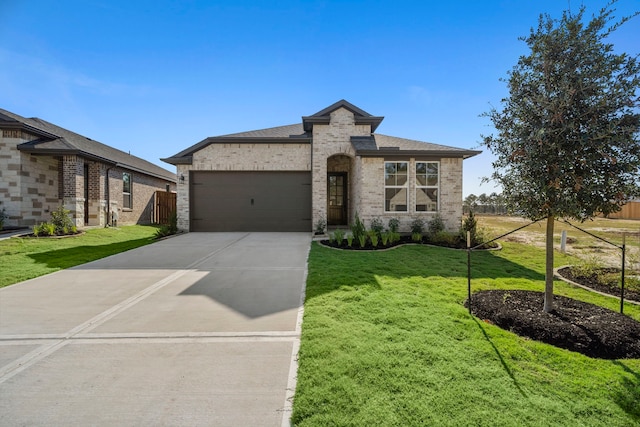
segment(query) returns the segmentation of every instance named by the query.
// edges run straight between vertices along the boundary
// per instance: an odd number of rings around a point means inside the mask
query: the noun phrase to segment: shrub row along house
[[[402,230],[407,230],[415,218],[429,220],[439,212],[449,230],[458,230],[462,215],[462,161],[481,152],[412,140],[374,133],[384,118],[368,113],[346,101],[342,100],[310,116],[303,116],[302,123],[208,138],[172,156],[161,160],[177,166],[178,187],[177,204],[179,228],[190,231],[311,231],[318,221],[325,220],[332,226],[349,225],[357,214],[367,223],[375,218],[382,219],[399,218]]]
[[[31,226],[50,219],[50,213],[60,205],[69,210],[73,222],[77,227],[115,224],[153,223],[154,197],[156,191],[176,191],[176,175],[149,162],[37,118],[25,118],[0,108],[0,211],[4,210],[5,226]]]

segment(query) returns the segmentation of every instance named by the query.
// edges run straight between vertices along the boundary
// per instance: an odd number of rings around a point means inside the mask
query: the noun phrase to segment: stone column
[[[63,204],[65,209],[69,210],[72,221],[78,228],[84,225],[84,193],[83,188],[84,184],[83,179],[84,172],[83,168],[84,164],[84,160],[76,155],[65,155],[63,158]]]

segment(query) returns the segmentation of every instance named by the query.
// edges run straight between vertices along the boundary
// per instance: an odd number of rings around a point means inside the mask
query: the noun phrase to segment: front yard
[[[84,234],[61,238],[22,238],[16,237],[8,239],[0,240],[0,287],[26,280],[78,265],[148,244],[153,243],[157,227],[136,225],[113,228],[100,228],[87,230]]]
[[[363,425],[513,426],[544,425],[634,426],[640,424],[640,359],[599,360],[526,339],[470,316],[462,304],[466,297],[466,252],[422,246],[407,246],[384,252],[336,251],[314,243],[311,249],[296,394],[294,400],[293,423],[298,426]],[[542,291],[544,287],[544,250],[528,244],[505,242],[502,252],[473,252],[473,290],[498,289],[518,289]],[[617,310],[620,302],[556,281],[555,293]],[[640,321],[640,307],[627,304],[624,312]],[[576,259],[556,253],[556,265],[572,264]]]

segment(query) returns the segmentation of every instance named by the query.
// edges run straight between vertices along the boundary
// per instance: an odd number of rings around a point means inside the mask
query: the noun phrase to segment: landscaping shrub
[[[345,231],[340,229],[337,229],[332,233],[334,241],[336,242],[338,246],[341,246],[343,243],[344,238],[345,234]]]
[[[325,231],[327,224],[325,217],[321,217],[316,221],[315,226],[315,234],[321,235],[325,233]]]
[[[360,245],[361,248],[363,248],[366,246],[367,236],[366,234],[362,234],[358,236],[358,241]]]
[[[171,235],[177,234],[178,229],[177,224],[178,220],[178,216],[176,212],[172,212],[169,217],[169,224],[162,225],[156,230],[155,237],[157,239]]]
[[[377,247],[379,242],[379,238],[378,233],[376,230],[369,230],[367,234],[368,234],[369,240],[370,240],[373,247]]]
[[[351,227],[351,231],[353,235],[355,240],[361,242],[363,238],[366,242],[366,229],[364,224],[359,217],[358,212],[356,212],[354,221]],[[365,245],[360,245],[363,246]]]
[[[394,232],[392,233],[397,233],[399,229],[400,222],[398,218],[390,218],[388,222],[388,227],[389,231]]]
[[[418,243],[421,242],[423,237],[421,233],[415,232],[417,233],[412,233],[411,237],[413,241]]]
[[[412,235],[417,233],[422,234],[424,230],[425,222],[424,220],[420,218],[416,218],[411,222],[410,227]]]
[[[55,234],[60,235],[75,234],[77,230],[69,215],[70,211],[64,208],[61,204],[57,209],[51,212],[51,219],[50,223],[54,226],[54,233],[48,234],[51,235]]]
[[[371,219],[370,230],[374,231],[379,239],[380,239],[382,234],[384,230],[384,225],[381,219],[377,218]]]
[[[387,246],[391,238],[391,234],[393,234],[389,231],[385,232],[384,231],[381,235],[382,246]]]
[[[451,233],[444,231],[440,231],[430,235],[429,241],[434,244],[444,246],[454,246],[458,243],[459,237],[457,234]]]
[[[436,214],[430,222],[429,220],[428,226],[428,230],[429,234],[434,235],[441,232],[445,230],[445,225],[441,215],[440,214]]]
[[[477,220],[472,210],[470,210],[468,216],[463,219],[461,230],[461,237],[465,242],[467,238],[467,232],[471,233],[470,234],[470,238],[472,243],[477,241],[476,235],[477,231]]]
[[[347,233],[346,237],[347,243],[349,247],[352,247],[353,243],[354,237],[352,233]]]

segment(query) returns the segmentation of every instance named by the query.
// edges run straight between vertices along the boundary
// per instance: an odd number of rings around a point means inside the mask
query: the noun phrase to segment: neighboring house
[[[386,224],[389,218],[399,218],[402,230],[408,230],[413,218],[429,220],[439,213],[450,230],[458,230],[462,214],[462,161],[480,152],[383,135],[374,133],[384,117],[373,116],[346,101],[342,100],[313,115],[302,117],[302,123],[266,129],[208,138],[163,161],[177,166],[178,185],[177,206],[179,228],[192,231],[312,231],[318,220],[326,219],[329,225],[344,226],[353,222],[356,212],[368,227],[372,219],[379,218]]]
[[[120,224],[151,223],[153,219],[154,197],[156,191],[176,191],[176,175],[149,162],[62,128],[38,118],[25,118],[0,108],[0,211],[4,208],[7,216],[4,226],[30,226],[50,220],[50,212],[62,205],[69,210],[74,224],[79,227],[113,225],[115,221]]]

